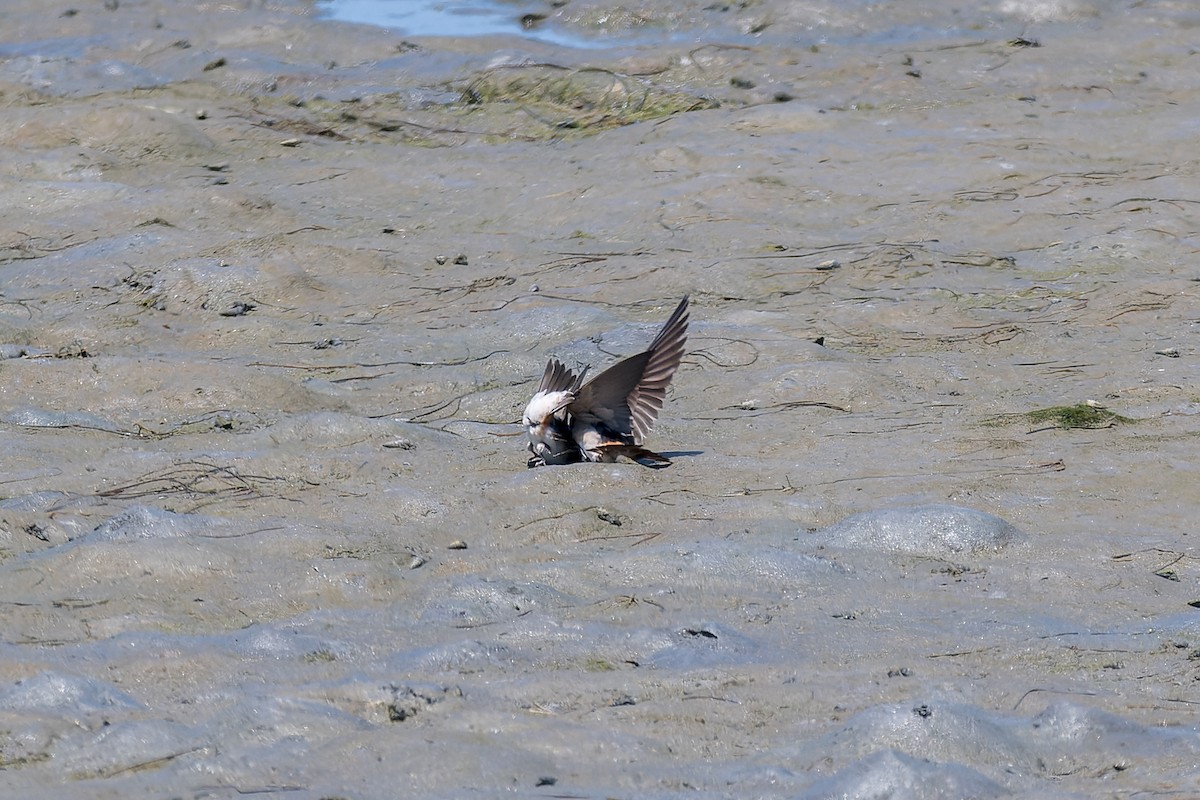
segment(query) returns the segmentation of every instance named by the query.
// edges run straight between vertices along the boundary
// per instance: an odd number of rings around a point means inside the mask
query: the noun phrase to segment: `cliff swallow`
[[[666,390],[682,359],[688,323],[688,299],[686,295],[646,350],[619,362],[584,384],[588,366],[577,375],[556,359],[549,360],[536,392],[524,411],[522,422],[528,430],[529,467],[575,463],[582,461],[613,462],[620,456],[659,466],[672,463],[665,457],[646,449],[642,445],[664,403]]]

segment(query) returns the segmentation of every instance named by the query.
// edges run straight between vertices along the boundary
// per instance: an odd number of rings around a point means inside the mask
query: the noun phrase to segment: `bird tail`
[[[638,462],[644,466],[655,468],[661,468],[671,465],[671,460],[664,456],[637,445],[621,443],[607,443],[597,447],[593,452],[600,456],[595,460],[609,462],[613,462],[622,456]]]

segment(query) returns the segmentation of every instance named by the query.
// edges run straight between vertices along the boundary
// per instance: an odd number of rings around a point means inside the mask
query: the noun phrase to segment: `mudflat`
[[[1200,789],[1200,621],[1197,204],[1195,11],[1180,3],[1006,2],[972,11],[944,4],[647,3],[637,13],[596,1],[512,8],[599,45],[577,50],[517,37],[427,38],[325,20],[307,2],[14,2],[0,16],[0,788],[23,797],[751,797],[1191,797]],[[549,357],[597,371],[644,348],[683,294],[692,296],[687,352],[646,446],[673,459],[663,470],[628,463],[529,468],[520,416]]]

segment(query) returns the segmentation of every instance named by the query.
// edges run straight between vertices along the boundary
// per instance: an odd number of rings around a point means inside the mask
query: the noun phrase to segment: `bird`
[[[671,464],[670,459],[645,448],[643,444],[663,405],[667,388],[678,368],[683,355],[689,318],[689,298],[685,296],[646,350],[620,361],[585,383],[588,365],[577,374],[555,358],[549,360],[536,391],[523,412],[522,423],[528,430],[529,467],[590,462],[613,463],[620,457],[626,457],[648,466],[662,467]]]

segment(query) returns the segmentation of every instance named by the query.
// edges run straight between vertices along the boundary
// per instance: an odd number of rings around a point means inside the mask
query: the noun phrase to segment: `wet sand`
[[[0,17],[0,448],[0,787],[13,796],[578,797],[1192,797],[1200,790],[1198,555],[1191,541],[1200,504],[1198,328],[1195,12],[1178,4],[1003,3],[989,9],[651,3],[636,21],[591,2],[544,9],[550,26],[669,39],[583,51],[513,38],[427,39],[317,19],[305,3],[121,3],[12,3]],[[670,469],[590,464],[528,470],[519,416],[549,356],[597,370],[644,347],[683,293],[693,297],[688,353],[647,447],[673,457]]]

